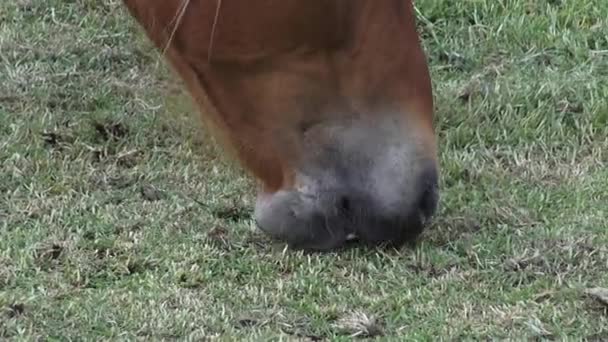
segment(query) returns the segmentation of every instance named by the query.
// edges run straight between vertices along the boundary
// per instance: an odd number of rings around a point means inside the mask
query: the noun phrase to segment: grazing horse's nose
[[[258,227],[268,234],[296,248],[319,250],[333,249],[342,246],[351,235],[364,244],[375,245],[383,244],[397,246],[414,239],[422,232],[428,220],[435,212],[438,200],[438,174],[437,165],[431,154],[410,138],[397,137],[398,142],[390,143],[389,133],[372,131],[353,134],[341,132],[336,133],[339,143],[331,144],[341,148],[317,149],[316,156],[297,172],[295,186],[272,193],[259,193],[256,205],[255,216]]]
[[[325,188],[319,185],[317,179],[311,181],[314,185],[310,184],[295,190],[259,195],[256,207],[256,221],[261,230],[276,238],[284,241],[296,248],[319,250],[327,250],[341,247],[351,236],[367,245],[379,245],[383,244],[397,246],[414,239],[422,232],[428,220],[435,212],[438,200],[437,181],[437,168],[433,165],[405,175],[400,178],[382,178],[382,174],[370,175],[358,183],[351,183],[352,177],[345,177],[333,183],[333,187]]]

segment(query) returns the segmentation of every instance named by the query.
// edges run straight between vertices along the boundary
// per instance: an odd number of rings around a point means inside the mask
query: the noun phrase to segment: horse
[[[232,151],[240,164],[256,181],[255,224],[262,232],[295,248],[323,251],[344,247],[351,239],[370,246],[399,246],[416,240],[436,213],[439,200],[439,168],[434,123],[433,92],[427,60],[417,32],[412,0],[121,0],[130,15],[181,80],[203,117],[212,123],[214,132],[222,136],[223,146]]]

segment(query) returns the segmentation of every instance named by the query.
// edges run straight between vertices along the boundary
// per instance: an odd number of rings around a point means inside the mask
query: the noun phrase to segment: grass
[[[608,2],[587,0],[496,1],[492,0],[449,1],[417,0],[419,27],[429,59],[435,90],[442,179],[441,209],[435,222],[417,246],[394,251],[357,250],[319,255],[283,251],[252,230],[253,182],[229,162],[203,130],[188,98],[116,0],[33,1],[23,0],[0,2],[0,339],[34,340],[101,339],[195,339],[199,338],[345,340],[357,332],[392,340],[567,339],[608,340],[608,308],[584,293],[587,288],[608,287],[608,75]]]

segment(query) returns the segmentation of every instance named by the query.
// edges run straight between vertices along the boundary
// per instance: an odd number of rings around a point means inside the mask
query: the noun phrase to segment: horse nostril
[[[425,181],[426,186],[423,190],[420,197],[419,202],[419,208],[421,212],[424,216],[426,220],[427,219],[434,215],[437,209],[439,196],[438,195],[438,191],[437,176],[436,171],[432,171],[427,174],[427,178]]]
[[[347,214],[350,213],[351,209],[351,202],[348,197],[344,196],[342,196],[339,201],[338,204],[339,209],[343,214]]]

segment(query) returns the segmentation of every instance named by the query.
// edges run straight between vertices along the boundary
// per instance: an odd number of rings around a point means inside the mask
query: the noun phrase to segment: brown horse
[[[370,245],[385,244],[397,246],[416,238],[436,211],[438,196],[438,168],[433,121],[433,97],[426,57],[419,42],[411,0],[123,0],[130,13],[181,78],[203,113],[226,140],[244,166],[259,182],[255,216],[258,227],[270,235],[298,248],[325,250],[341,246],[352,236]]]

